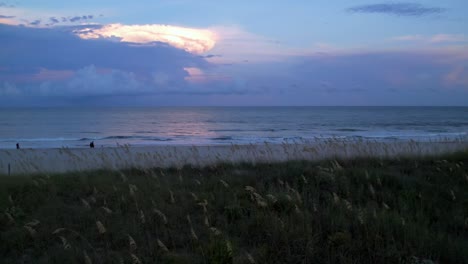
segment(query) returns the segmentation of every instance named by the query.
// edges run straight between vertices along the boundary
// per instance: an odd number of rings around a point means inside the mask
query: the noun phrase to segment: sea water
[[[91,141],[95,142],[96,147],[125,145],[136,146],[161,145],[195,145],[277,143],[288,142],[292,143],[335,138],[349,140],[412,140],[419,141],[466,140],[468,136],[468,107],[155,107],[151,108],[23,108],[19,109],[7,108],[0,108],[0,148],[15,148],[16,142],[23,148],[33,148],[88,147]]]

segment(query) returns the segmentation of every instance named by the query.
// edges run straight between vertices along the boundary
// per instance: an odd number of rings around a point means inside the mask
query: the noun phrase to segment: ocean
[[[12,149],[18,142],[22,148],[59,148],[64,147],[73,148],[88,147],[91,141],[95,142],[96,147],[125,145],[136,146],[161,145],[199,145],[268,143],[297,142],[335,138],[354,140],[400,140],[433,141],[459,139],[466,140],[468,136],[468,107],[165,107],[143,108],[24,108],[20,109],[0,108],[0,148]]]

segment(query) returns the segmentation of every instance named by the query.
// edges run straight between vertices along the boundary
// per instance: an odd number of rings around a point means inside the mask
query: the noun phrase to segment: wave
[[[338,128],[340,129],[336,129],[333,131],[346,132],[361,132],[368,131],[363,129],[349,128]]]

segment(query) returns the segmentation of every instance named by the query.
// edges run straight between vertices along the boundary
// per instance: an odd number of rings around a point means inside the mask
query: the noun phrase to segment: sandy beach
[[[111,169],[115,170],[134,167],[140,169],[159,167],[163,168],[174,167],[180,167],[185,165],[200,166],[211,165],[222,162],[278,162],[292,160],[319,160],[331,158],[414,156],[419,156],[448,153],[468,149],[468,142],[355,142],[331,141],[299,144],[273,144],[239,145],[195,146],[159,146],[137,147],[126,146],[89,149],[84,148],[38,149],[0,150],[0,174],[14,174],[42,172],[40,173],[48,173],[104,169]]]

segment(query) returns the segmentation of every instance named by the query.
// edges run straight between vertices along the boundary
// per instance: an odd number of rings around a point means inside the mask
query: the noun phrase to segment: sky
[[[429,106],[468,106],[468,2],[464,0],[434,0],[396,1],[365,0],[303,1],[258,0],[254,1],[170,0],[133,1],[123,0],[40,1],[32,0],[0,0],[0,107],[41,106],[253,106],[283,105],[288,106],[394,105]]]

